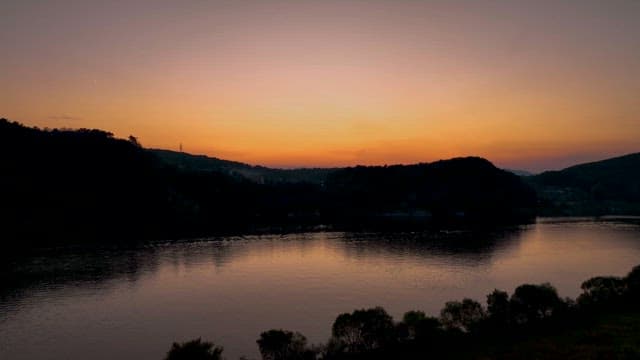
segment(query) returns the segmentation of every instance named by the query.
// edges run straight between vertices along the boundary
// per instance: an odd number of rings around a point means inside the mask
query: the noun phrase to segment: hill
[[[291,227],[298,229],[319,225],[340,227],[380,225],[400,220],[423,226],[459,226],[527,221],[536,205],[535,192],[517,176],[497,168],[488,161],[480,158],[460,158],[425,164],[344,168],[340,169],[306,169],[286,170],[252,166],[236,162],[159,150],[145,150],[135,138],[118,139],[108,132],[92,129],[66,130],[43,130],[0,119],[0,198],[0,239],[25,239],[12,244],[45,243],[63,241],[115,240],[204,236],[220,232],[271,231]]]
[[[536,193],[517,176],[507,171],[499,169],[486,159],[475,157],[466,157],[412,165],[372,166],[359,166],[337,170],[329,174],[327,181],[327,187],[334,195],[332,202],[339,205],[340,213],[349,215],[370,213],[383,214],[386,218],[421,217],[434,218],[438,223],[460,220],[482,223],[509,222],[535,215],[532,210],[536,203]]]
[[[29,234],[35,237],[45,237],[51,234],[64,235],[74,233],[110,233],[117,228],[135,228],[135,224],[147,217],[160,218],[167,216],[161,212],[167,208],[158,202],[165,201],[163,187],[155,175],[153,160],[135,142],[113,138],[112,134],[104,131],[84,129],[74,131],[58,130],[45,131],[35,128],[30,128],[1,119],[0,124],[0,161],[3,167],[0,179],[0,191],[3,200],[0,206],[3,234]]]
[[[134,238],[162,238],[195,235],[242,219],[254,211],[257,186],[245,180],[234,178],[218,172],[198,173],[182,171],[165,164],[141,147],[134,137],[127,140],[114,138],[112,133],[93,129],[65,130],[43,130],[0,119],[0,161],[2,168],[0,175],[0,239],[20,239],[29,242],[45,243],[63,241],[118,240]]]
[[[541,213],[545,215],[640,215],[640,152],[627,155],[600,161],[577,165],[558,171],[548,171],[526,179],[537,189],[541,200]]]
[[[186,153],[159,149],[150,149],[148,150],[164,162],[181,170],[192,171],[216,171],[232,176],[240,176],[252,181],[259,183],[305,183],[320,184],[324,182],[328,174],[337,169],[333,168],[310,168],[288,169],[278,169],[261,166],[254,166],[244,163],[210,157],[203,155],[194,155]]]

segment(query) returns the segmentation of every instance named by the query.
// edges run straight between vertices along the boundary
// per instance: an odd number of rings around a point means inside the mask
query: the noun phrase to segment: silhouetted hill
[[[253,231],[283,226],[296,229],[323,224],[341,227],[402,222],[420,226],[443,225],[492,224],[525,220],[532,215],[536,202],[535,193],[515,175],[497,168],[485,159],[463,158],[407,166],[361,167],[338,169],[308,169],[286,170],[258,167],[230,161],[159,150],[146,151],[133,136],[126,140],[114,138],[112,134],[101,130],[43,130],[0,119],[0,239],[21,239],[43,243],[64,240],[82,241],[199,236],[225,231]]]
[[[339,205],[339,209],[350,215],[376,212],[390,218],[412,217],[417,218],[422,217],[445,221],[454,219],[476,222],[507,222],[533,215],[536,199],[535,192],[517,176],[511,173],[497,168],[487,160],[475,157],[467,157],[413,165],[373,166],[360,166],[342,169],[328,174],[327,187],[334,196],[332,202]]]
[[[177,167],[178,169],[190,171],[218,171],[233,176],[241,176],[258,183],[305,183],[320,184],[324,182],[328,174],[337,169],[333,168],[310,168],[288,169],[278,169],[261,166],[254,166],[244,163],[220,159],[203,155],[194,155],[186,153],[159,149],[150,149],[149,151],[153,153],[164,162],[169,165]]]
[[[134,142],[113,138],[111,133],[98,130],[81,129],[76,131],[62,130],[45,131],[34,128],[29,128],[1,119],[0,124],[0,161],[2,168],[0,179],[0,190],[2,194],[2,204],[0,210],[3,220],[3,231],[32,235],[67,234],[78,232],[110,233],[114,226],[131,228],[144,216],[161,217],[162,206],[158,202],[164,201],[162,184],[158,182],[154,172],[153,158],[147,154]]]
[[[509,171],[500,170],[484,159],[470,157],[439,161],[429,164],[378,166],[360,166],[349,168],[276,169],[252,165],[210,157],[163,150],[149,150],[166,163],[184,171],[197,172],[217,171],[237,178],[244,178],[257,183],[281,187],[296,184],[319,185],[315,192],[321,189],[321,198],[315,200],[315,206],[304,210],[305,216],[309,216],[308,210],[317,215],[323,209],[323,218],[332,222],[346,219],[350,222],[364,218],[376,221],[381,217],[389,221],[405,220],[418,221],[429,221],[444,219],[487,221],[488,216],[493,224],[499,218],[507,222],[519,217],[532,215],[531,209],[535,207],[535,193],[516,176]]]
[[[194,174],[167,166],[141,147],[134,138],[127,140],[117,139],[110,133],[99,130],[82,129],[76,130],[44,130],[26,127],[0,118],[0,161],[2,168],[0,175],[0,228],[1,238],[19,238],[39,242],[57,241],[63,239],[117,239],[147,237],[169,237],[201,232],[205,225],[213,227],[219,224],[228,224],[227,218],[243,218],[251,208],[256,185],[215,172]]]
[[[538,190],[541,198],[543,215],[609,215],[640,214],[640,152],[601,161],[577,165],[558,171],[549,171],[527,178]]]
[[[181,170],[198,171],[218,171],[232,175],[236,172],[253,169],[253,166],[244,163],[220,159],[203,155],[194,155],[182,152],[160,149],[148,149],[148,151],[154,154],[164,162]]]

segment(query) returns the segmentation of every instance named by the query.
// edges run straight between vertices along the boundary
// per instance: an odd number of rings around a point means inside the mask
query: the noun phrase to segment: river
[[[575,297],[580,293],[580,282],[596,275],[624,275],[635,265],[640,264],[640,223],[638,219],[556,219],[538,219],[535,224],[481,232],[459,231],[375,233],[323,232],[277,235],[216,237],[196,240],[149,242],[128,246],[118,245],[46,249],[5,261],[0,296],[0,359],[162,359],[173,341],[183,341],[199,337],[223,346],[225,358],[236,359],[242,355],[252,358],[259,358],[256,340],[262,331],[277,328],[300,331],[313,343],[322,343],[329,337],[331,325],[338,314],[360,308],[382,306],[397,320],[408,310],[419,309],[436,316],[446,301],[470,297],[484,302],[485,296],[495,288],[512,292],[518,284],[552,282],[562,296]]]

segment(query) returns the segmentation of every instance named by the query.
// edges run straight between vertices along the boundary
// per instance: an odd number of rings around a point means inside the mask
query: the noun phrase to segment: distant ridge
[[[504,169],[504,170],[512,173],[519,176],[531,176],[535,174],[533,173],[525,170],[511,169]]]
[[[558,171],[549,171],[527,178],[536,188],[543,202],[543,215],[621,215],[640,214],[640,153],[633,153],[614,158],[572,166]]]
[[[279,183],[286,182],[291,183],[304,182],[316,184],[320,184],[326,181],[328,175],[338,170],[355,167],[384,167],[421,165],[430,163],[421,163],[402,165],[394,165],[378,166],[372,165],[366,166],[362,165],[358,165],[347,167],[331,167],[327,168],[311,167],[307,168],[305,167],[290,169],[272,168],[259,165],[252,165],[231,160],[221,159],[216,157],[205,155],[200,155],[163,149],[154,149],[147,149],[165,163],[183,170],[194,171],[215,171],[224,173],[231,176],[241,176],[253,181],[258,182]],[[531,176],[535,174],[524,170],[502,169],[518,176]]]
[[[204,155],[195,155],[186,153],[160,149],[148,149],[161,160],[167,164],[188,171],[203,171],[207,172],[214,171],[223,173],[232,176],[240,176],[259,183],[305,183],[320,184],[324,182],[328,174],[336,170],[338,168],[310,168],[288,169],[279,169],[256,165],[250,165],[245,163],[234,161],[221,159]]]
[[[553,171],[545,171],[537,176],[543,178],[553,179],[560,174],[576,178],[583,178],[602,179],[624,174],[629,174],[629,170],[635,176],[640,176],[640,168],[634,168],[634,166],[640,164],[640,152],[637,152],[602,160],[584,163],[571,166],[561,170]]]

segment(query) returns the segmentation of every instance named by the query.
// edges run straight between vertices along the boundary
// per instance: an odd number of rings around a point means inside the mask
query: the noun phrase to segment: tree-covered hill
[[[342,169],[328,174],[327,187],[336,195],[332,200],[352,215],[370,212],[385,213],[388,217],[409,216],[418,216],[431,217],[439,221],[447,221],[458,218],[478,222],[508,222],[534,215],[536,200],[536,193],[517,176],[509,172],[497,168],[488,160],[476,157],[467,157],[413,165],[373,166],[360,166]]]
[[[241,176],[258,183],[304,183],[321,184],[325,181],[328,174],[336,170],[335,168],[311,168],[279,169],[260,166],[256,166],[234,161],[220,159],[203,155],[194,155],[186,153],[159,149],[150,149],[150,151],[167,164],[182,170],[193,171],[216,171],[234,176]]]
[[[228,219],[241,219],[252,213],[257,185],[243,179],[239,179],[217,172],[200,173],[181,171],[165,164],[140,146],[134,137],[127,140],[114,138],[112,134],[104,131],[87,129],[71,130],[29,128],[2,118],[0,122],[0,161],[2,168],[0,175],[0,230],[2,239],[18,239],[30,242],[46,243],[70,240],[74,241],[109,240],[155,237],[170,237],[202,233],[206,227],[213,228],[229,223]]]
[[[137,238],[165,238],[208,235],[224,231],[253,231],[283,226],[298,228],[317,225],[342,226],[376,225],[409,221],[420,226],[452,226],[526,221],[532,214],[536,203],[536,193],[517,176],[497,168],[488,161],[480,158],[459,158],[426,164],[322,169],[283,170],[252,166],[236,162],[166,151],[144,149],[135,138],[119,139],[106,131],[86,129],[72,130],[30,128],[1,118],[0,123],[0,234],[3,239],[22,239],[44,243],[69,239],[80,241]]]
[[[601,161],[577,165],[558,171],[548,171],[526,179],[537,189],[542,202],[541,213],[547,215],[611,215],[640,214],[640,152]]]

